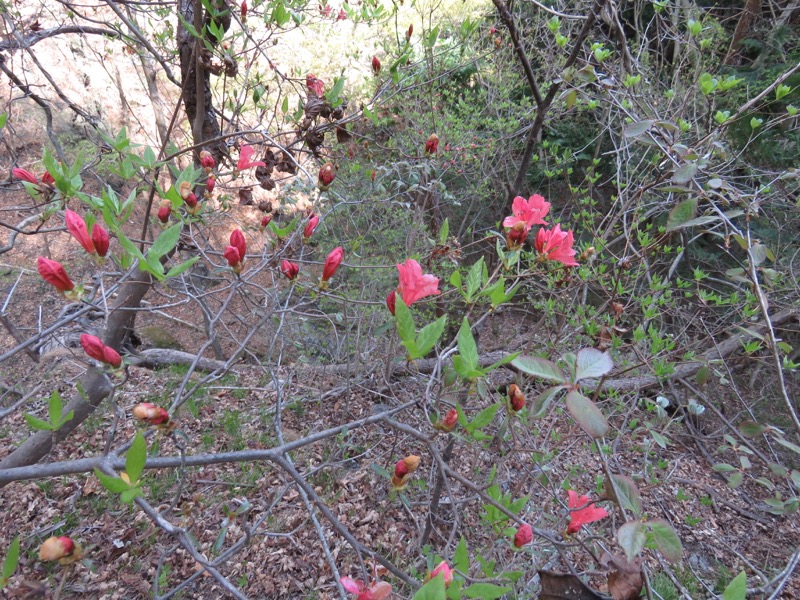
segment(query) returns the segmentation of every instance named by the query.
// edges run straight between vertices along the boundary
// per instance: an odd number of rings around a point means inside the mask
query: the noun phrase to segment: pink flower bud
[[[520,411],[525,405],[525,396],[516,384],[511,384],[508,389],[509,399],[512,409],[516,412]]]
[[[196,194],[191,191],[184,199],[185,203],[190,209],[194,209],[198,204],[198,200]]]
[[[95,254],[95,249],[94,244],[89,235],[84,219],[70,209],[66,209],[65,214],[65,220],[67,228],[72,235],[85,250],[88,254]]]
[[[38,185],[38,181],[35,175],[25,169],[19,168],[13,168],[12,171],[12,175],[18,179],[25,181],[34,185]]]
[[[329,253],[324,264],[322,277],[322,281],[327,282],[336,272],[344,258],[344,252],[342,247],[337,247]]]
[[[62,292],[68,292],[73,290],[75,286],[66,273],[62,265],[56,261],[39,256],[37,262],[38,271],[44,280],[52,285]]]
[[[410,24],[405,36],[406,42],[409,42],[413,34],[413,24],[414,23]]]
[[[268,214],[264,216],[263,216],[260,223],[259,230],[259,231],[263,232],[267,227],[271,221],[272,219],[272,214]]]
[[[311,237],[319,223],[319,216],[312,214],[307,224],[304,229],[303,236],[307,239]]]
[[[241,14],[241,19],[243,20],[246,18],[248,9],[247,2],[248,1],[244,0],[243,1],[240,8]]]
[[[441,574],[443,575],[445,587],[449,587],[453,580],[453,574],[452,570],[446,562],[442,561],[431,573],[427,579],[429,580],[434,578]]]
[[[206,150],[202,150],[199,155],[199,161],[202,168],[209,170],[213,170],[215,167],[215,160],[212,154]]]
[[[396,462],[395,469],[395,476],[399,478],[403,478],[410,473],[403,458]]]
[[[87,334],[82,334],[80,338],[81,345],[88,356],[94,359],[109,365],[115,368],[120,368],[122,361],[121,357],[117,351],[105,345],[98,337]]]
[[[524,524],[516,531],[513,542],[515,547],[519,548],[532,542],[533,537],[532,532],[532,528],[528,523]]]
[[[337,21],[347,20],[347,15],[343,8],[341,8],[337,16]]]
[[[79,560],[81,552],[80,547],[72,540],[66,536],[57,537],[53,536],[44,541],[39,550],[39,559],[45,561],[58,561],[67,564],[75,560]]]
[[[396,302],[396,291],[392,290],[386,297],[386,303],[387,307],[392,315],[395,316]]]
[[[212,176],[207,179],[206,186],[206,194],[209,198],[210,197],[215,187],[216,182],[216,178]]]
[[[298,265],[287,260],[283,260],[281,264],[281,270],[284,275],[290,280],[294,280],[297,276],[299,272],[299,267]]]
[[[105,229],[98,223],[94,223],[92,230],[92,234],[91,238],[97,255],[101,257],[105,257],[109,248],[109,236]]]
[[[506,237],[507,247],[511,250],[516,250],[522,247],[528,237],[529,228],[524,221],[517,221],[509,230]]]
[[[446,432],[450,432],[454,429],[457,424],[458,420],[458,413],[456,409],[450,409],[447,413],[444,418],[437,422],[434,426],[437,430]]]
[[[247,251],[245,238],[243,234],[240,229],[235,229],[230,235],[230,245],[236,248],[239,254],[240,260],[244,261]]]
[[[377,56],[373,56],[371,63],[373,73],[377,76],[380,72],[382,67],[381,62],[378,58]]]
[[[169,422],[169,414],[165,409],[151,403],[138,403],[132,410],[132,416],[138,420],[145,421],[153,425],[161,425]]]
[[[166,224],[169,220],[172,211],[171,202],[165,199],[161,203],[157,215],[158,220],[162,223]]]
[[[319,186],[322,191],[327,190],[335,178],[335,169],[332,163],[329,162],[324,164],[321,168],[319,172],[318,178],[319,182]]]
[[[430,135],[425,144],[425,152],[429,154],[433,154],[437,153],[438,149],[439,140],[438,135],[434,133]]]
[[[49,186],[53,186],[55,185],[55,181],[51,174],[49,172],[45,171],[41,176],[41,182]]]

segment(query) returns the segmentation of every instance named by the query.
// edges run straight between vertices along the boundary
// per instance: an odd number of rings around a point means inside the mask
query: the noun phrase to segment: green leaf
[[[477,348],[468,320],[464,317],[457,339],[457,343],[459,354],[468,370],[473,371],[479,369],[479,360]]]
[[[512,589],[511,587],[503,587],[488,583],[477,583],[471,585],[464,590],[464,592],[468,598],[478,598],[484,600],[495,600],[501,597]]]
[[[526,356],[519,356],[510,363],[522,372],[537,378],[556,383],[563,384],[567,383],[566,377],[562,370],[554,363],[548,360],[536,357]]]
[[[529,410],[530,418],[539,418],[544,415],[550,403],[561,390],[565,389],[565,385],[559,385],[548,388],[536,397],[531,404]]]
[[[410,311],[403,301],[401,296],[397,293],[396,297],[395,316],[398,334],[403,342],[414,341],[416,331],[414,322]]]
[[[638,521],[630,521],[621,526],[617,533],[617,539],[620,546],[625,551],[627,560],[631,562],[639,555],[644,547],[647,540],[647,536],[644,525]]]
[[[0,114],[0,129],[2,129],[5,125],[7,121],[8,117],[8,112],[3,112],[5,113]]]
[[[449,219],[446,217],[440,228],[439,235],[439,245],[446,245],[449,234]]]
[[[148,259],[152,256],[159,259],[164,256],[175,248],[179,239],[183,225],[181,223],[177,223],[163,231],[155,241],[147,253]]]
[[[501,405],[499,402],[484,409],[476,415],[472,422],[469,423],[466,428],[470,432],[472,432],[482,428],[490,424],[493,420]]]
[[[146,262],[144,255],[139,250],[137,246],[122,233],[120,229],[116,228],[115,231],[117,238],[124,251],[132,257],[138,260],[140,265]]]
[[[727,481],[727,485],[732,489],[739,487],[743,482],[743,473],[740,471],[736,471],[730,475]]]
[[[462,278],[460,272],[457,270],[452,273],[449,281],[451,286],[459,289],[463,296],[463,290],[461,289],[462,285]]]
[[[345,77],[340,75],[335,81],[333,87],[329,91],[325,93],[325,97],[331,104],[335,104],[338,99],[343,89],[345,82]]]
[[[136,486],[124,491],[120,495],[120,499],[123,503],[127,504],[131,504],[135,498],[142,495],[142,491],[140,487]]]
[[[54,428],[58,427],[61,421],[62,409],[63,407],[61,398],[58,390],[54,390],[50,397],[48,404],[48,409],[49,419]]]
[[[126,472],[133,485],[139,480],[144,468],[147,456],[147,448],[145,440],[140,430],[136,435],[126,455]]]
[[[446,600],[446,591],[443,574],[439,574],[424,585],[413,595],[413,600]]]
[[[606,419],[598,407],[588,398],[582,394],[573,390],[568,393],[566,397],[566,405],[571,414],[588,435],[596,439],[600,438],[606,435],[610,428]]]
[[[636,138],[641,136],[651,128],[655,122],[654,118],[627,124],[623,130],[623,137]]]
[[[184,272],[193,266],[200,258],[199,255],[190,258],[182,263],[173,267],[166,273],[166,277],[168,278],[177,276]]]
[[[596,378],[601,377],[609,372],[613,369],[613,362],[608,352],[602,352],[593,348],[585,348],[580,350],[577,354],[575,381],[588,378]]]
[[[681,559],[683,551],[681,542],[673,527],[666,521],[662,519],[655,519],[645,523],[649,530],[648,539],[648,547],[657,549],[664,557],[668,562],[675,562]]]
[[[617,494],[617,498],[624,509],[630,511],[637,519],[642,517],[642,506],[640,494],[637,487],[632,479],[624,475],[612,474],[612,477]]]
[[[723,600],[746,600],[747,582],[746,572],[742,571],[733,579],[725,589],[723,593]]]
[[[110,476],[95,468],[95,474],[105,489],[113,493],[118,494],[130,489],[130,485],[119,477]]]
[[[733,466],[728,464],[721,463],[713,465],[712,469],[716,472],[721,473],[727,473],[737,471],[737,468]]]
[[[12,540],[5,558],[3,564],[0,580],[0,589],[2,589],[16,569],[18,564],[20,551],[20,542],[19,535]]]
[[[666,222],[666,231],[669,232],[685,227],[687,223],[694,219],[696,215],[698,202],[697,196],[678,203],[671,211]]]
[[[466,281],[466,299],[468,303],[480,287],[482,282],[483,262],[483,256],[478,261],[471,266],[468,273]]]
[[[468,573],[470,564],[467,543],[465,538],[461,537],[459,544],[456,548],[453,560],[453,568],[463,573]]]
[[[698,169],[697,163],[693,162],[688,162],[681,166],[673,173],[672,182],[680,184],[690,182],[696,174]]]
[[[484,370],[487,374],[488,373],[502,366],[511,362],[519,356],[519,352],[515,352],[504,357],[491,365]]]
[[[428,354],[438,342],[443,332],[446,322],[446,315],[423,327],[416,337],[416,344],[420,359]]]
[[[53,426],[49,422],[39,419],[28,413],[24,413],[24,417],[28,425],[33,429],[39,431],[39,430],[46,431],[53,431]]]

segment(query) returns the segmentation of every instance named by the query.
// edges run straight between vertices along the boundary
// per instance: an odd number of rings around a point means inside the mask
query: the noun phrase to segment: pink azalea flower
[[[452,583],[453,579],[453,571],[449,566],[446,561],[442,561],[430,574],[427,579],[433,579],[439,575],[443,575],[444,582],[446,589]]]
[[[319,97],[323,96],[324,90],[324,82],[313,74],[308,74],[306,78],[306,84],[308,91],[314,94]]]
[[[404,264],[397,264],[396,266],[399,273],[399,291],[404,303],[408,306],[421,299],[431,295],[437,295],[441,293],[439,289],[439,279],[431,274],[427,274],[423,275],[421,267],[417,261],[412,259],[407,259]]]
[[[256,166],[267,166],[263,161],[253,161],[251,160],[256,151],[249,145],[243,145],[240,149],[239,160],[238,158],[237,169],[240,171]]]
[[[568,490],[568,506],[571,511],[569,525],[568,523],[567,534],[573,534],[580,530],[583,525],[597,521],[608,516],[607,511],[601,507],[596,507],[594,503],[590,503],[590,496],[583,495],[579,496],[574,490]]]
[[[542,228],[537,233],[534,243],[535,248],[545,260],[552,260],[560,262],[566,266],[579,266],[574,257],[576,252],[573,248],[573,232],[569,230],[565,232],[561,230],[558,224],[553,229],[547,230]]]
[[[513,215],[506,218],[503,222],[503,227],[513,227],[517,222],[524,222],[528,231],[534,224],[544,225],[548,224],[543,219],[549,211],[551,204],[545,200],[541,195],[534,194],[527,200],[518,195],[513,201],[512,206],[512,211]]]
[[[526,523],[521,526],[516,532],[513,540],[515,548],[521,548],[526,545],[532,542],[533,537],[532,533],[532,529],[530,525]]]
[[[386,582],[377,581],[369,587],[361,581],[355,580],[349,577],[342,577],[339,582],[347,592],[356,595],[356,600],[383,600],[391,595],[392,591],[392,586]]]
[[[28,171],[24,169],[20,168],[12,168],[12,175],[18,179],[25,181],[34,185],[38,185],[38,181],[35,175]]]

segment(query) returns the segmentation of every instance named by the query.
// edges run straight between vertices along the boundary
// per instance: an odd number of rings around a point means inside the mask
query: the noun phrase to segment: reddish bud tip
[[[377,56],[373,56],[371,63],[373,73],[377,76],[380,72],[382,67],[381,62],[378,58]]]
[[[327,190],[335,178],[335,169],[332,163],[328,162],[323,165],[320,170],[318,175],[319,185],[322,190]]]
[[[307,224],[304,229],[303,236],[307,239],[311,237],[319,223],[319,217],[313,214],[312,214]]]
[[[66,536],[57,537],[53,536],[44,541],[39,550],[39,558],[44,561],[57,561],[73,562],[65,559],[75,558],[75,560],[79,559],[80,553],[80,547],[72,540]]]
[[[199,155],[199,161],[202,168],[211,170],[215,168],[215,160],[212,154],[206,150],[202,150]]]
[[[287,260],[283,260],[281,264],[281,271],[285,277],[290,280],[294,280],[297,276],[299,272],[299,267],[298,265]]]
[[[101,257],[105,257],[108,251],[110,242],[108,233],[102,226],[97,223],[93,225],[91,238],[97,255]]]
[[[439,139],[436,133],[430,135],[425,144],[425,152],[429,154],[434,154],[438,152]]]
[[[322,277],[322,281],[327,282],[335,274],[342,262],[344,257],[344,252],[342,247],[337,247],[329,253],[324,264]]]
[[[25,169],[19,168],[13,168],[12,171],[12,175],[16,178],[25,181],[34,185],[38,185],[38,181],[35,175]]]
[[[62,292],[68,292],[73,290],[75,286],[68,276],[61,264],[56,261],[39,256],[37,262],[38,270],[43,279],[55,287]]]

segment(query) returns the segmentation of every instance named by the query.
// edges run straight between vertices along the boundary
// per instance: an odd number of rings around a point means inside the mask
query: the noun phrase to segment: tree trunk
[[[741,62],[741,58],[739,51],[742,42],[751,28],[761,6],[761,0],[745,0],[745,4],[734,32],[729,49],[724,61],[724,64],[728,66],[738,66]]]

